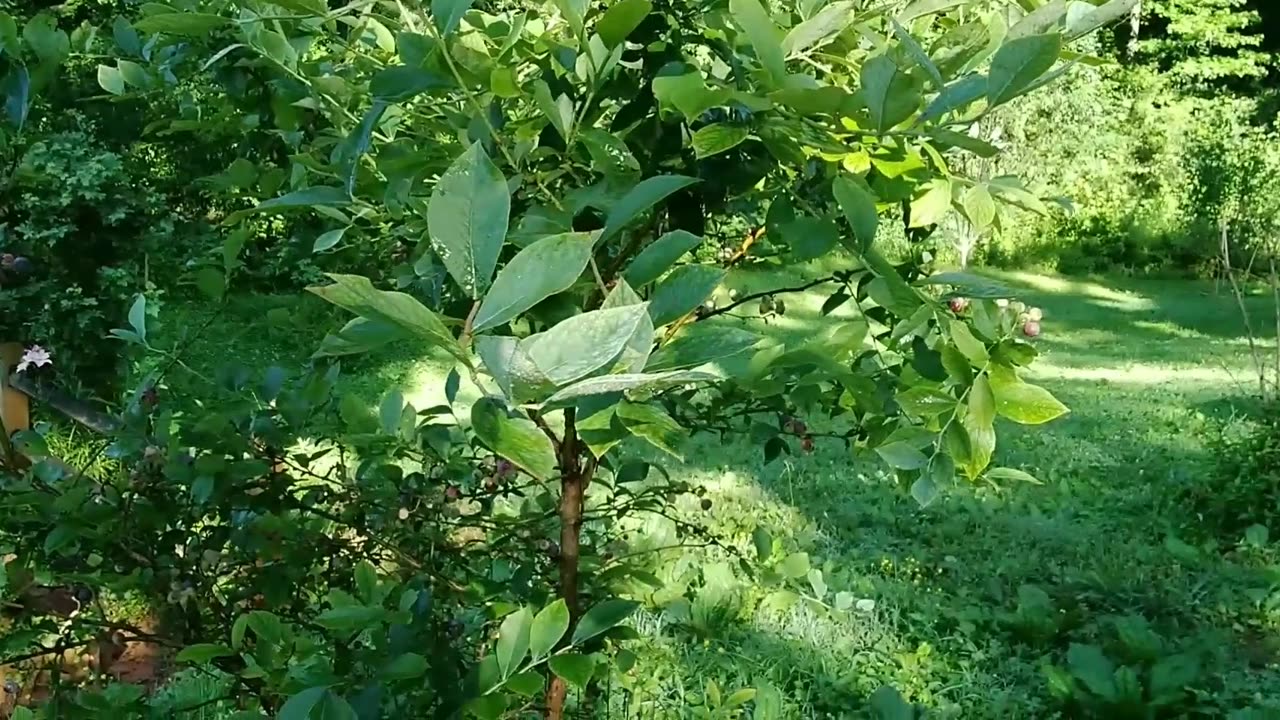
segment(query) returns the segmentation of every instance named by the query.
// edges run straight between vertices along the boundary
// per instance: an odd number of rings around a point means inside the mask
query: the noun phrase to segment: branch
[[[740,306],[765,297],[778,294],[802,292],[823,284],[840,281],[835,275],[824,277],[802,285],[780,288],[749,294],[744,296],[724,307],[710,311],[701,316],[698,320],[703,320],[727,313]]]

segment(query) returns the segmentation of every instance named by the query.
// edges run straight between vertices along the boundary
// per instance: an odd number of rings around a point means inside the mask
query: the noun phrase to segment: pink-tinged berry
[[[1027,314],[1030,321],[1039,322],[1043,319],[1043,313],[1041,309],[1037,307],[1031,307]]]
[[[1032,320],[1030,320],[1023,325],[1023,332],[1025,336],[1032,338],[1038,337],[1041,333],[1041,327],[1039,322]]]
[[[814,443],[812,437],[806,436],[801,440],[801,444],[802,450],[806,453],[811,453],[814,448]]]
[[[455,501],[459,499],[461,495],[461,491],[459,487],[455,485],[448,485],[445,490],[445,497],[451,501]]]
[[[956,297],[949,300],[948,304],[951,311],[958,314],[964,312],[969,306],[969,299],[961,297]]]

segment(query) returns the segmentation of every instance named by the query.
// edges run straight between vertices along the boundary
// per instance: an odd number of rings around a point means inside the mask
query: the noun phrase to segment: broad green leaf
[[[12,56],[20,55],[21,47],[17,25],[13,17],[4,11],[0,11],[0,57],[7,53]]]
[[[261,202],[253,210],[236,212],[232,217],[251,213],[272,212],[315,207],[319,206],[336,207],[350,205],[352,201],[351,197],[343,188],[328,186],[313,186]]]
[[[381,673],[382,678],[390,680],[407,680],[421,677],[428,671],[429,665],[425,657],[417,653],[407,652],[398,656],[384,667]]]
[[[845,0],[838,0],[827,5],[811,17],[792,28],[787,34],[782,42],[783,53],[788,57],[795,57],[803,54],[807,51],[821,46],[835,37],[851,24],[854,18],[855,3]]]
[[[790,555],[781,563],[779,570],[784,576],[790,578],[797,578],[804,577],[808,572],[810,568],[810,559],[806,552],[798,552]]]
[[[227,19],[218,15],[183,11],[144,16],[133,23],[134,28],[143,33],[160,33],[190,37],[203,37],[220,28],[228,25]]]
[[[872,720],[915,720],[916,712],[913,706],[905,700],[899,692],[891,686],[882,686],[872,693],[869,702]]]
[[[318,236],[314,243],[312,250],[314,252],[322,252],[333,248],[340,242],[348,227],[343,227],[328,231]]]
[[[954,410],[957,405],[956,398],[942,391],[923,386],[915,386],[897,395],[895,399],[901,408],[909,415],[931,417]]]
[[[920,117],[919,122],[924,123],[939,119],[949,113],[966,108],[974,102],[986,97],[988,89],[987,77],[980,74],[971,74],[949,83],[930,103]]]
[[[540,110],[560,135],[562,139],[568,140],[573,132],[574,109],[572,101],[567,94],[562,94],[557,98],[553,97],[547,82],[538,79],[534,84],[534,99]]]
[[[585,269],[590,260],[594,239],[589,233],[567,233],[541,239],[524,248],[505,265],[484,297],[474,320],[473,330],[478,333],[506,323],[548,297],[571,287]]]
[[[184,663],[205,664],[216,658],[235,656],[236,652],[232,649],[222,644],[201,643],[188,646],[182,649],[175,658],[176,663]]]
[[[588,0],[553,0],[554,4],[560,10],[561,14],[569,24],[575,35],[580,36],[584,33],[584,20],[588,6]]]
[[[119,59],[117,65],[120,73],[127,84],[139,89],[148,89],[151,85],[151,79],[146,70],[140,65],[129,60]]]
[[[897,17],[898,22],[906,24],[919,17],[931,14],[939,13],[954,7],[966,4],[972,0],[914,0]]]
[[[823,256],[830,252],[840,240],[841,230],[833,219],[807,216],[802,216],[781,225],[774,236],[774,240],[779,240],[790,249],[790,258],[796,262],[806,262]]]
[[[507,708],[507,696],[501,693],[490,693],[470,700],[465,707],[465,716],[478,718],[480,720],[499,720]]]
[[[332,274],[328,277],[335,282],[331,285],[310,287],[308,290],[325,300],[369,320],[392,326],[441,348],[460,360],[470,368],[470,356],[462,349],[438,316],[411,296],[398,292],[377,290],[367,278],[361,276]]]
[[[70,52],[70,41],[68,35],[63,31],[57,28],[57,21],[50,15],[46,13],[40,13],[31,18],[24,27],[22,32],[23,38],[34,54],[39,58],[42,63],[52,66],[60,65]]]
[[[463,17],[472,4],[473,0],[431,0],[431,13],[437,28],[442,36],[447,37],[456,31]]]
[[[995,482],[1007,481],[1016,482],[1020,482],[1038,485],[1042,484],[1036,477],[1024,471],[1014,468],[999,467],[990,469],[986,473],[986,477]]]
[[[453,83],[445,77],[419,67],[405,66],[389,66],[376,73],[370,80],[369,91],[375,99],[391,102],[403,102],[427,91],[452,87]]]
[[[325,687],[313,687],[301,691],[290,697],[280,709],[277,715],[277,720],[309,720],[313,710],[320,702],[329,690]]]
[[[21,131],[25,125],[30,108],[30,76],[26,66],[18,66],[10,69],[0,83],[0,87],[3,91],[5,113],[16,130]]]
[[[468,297],[480,298],[488,287],[507,233],[511,200],[506,181],[497,167],[488,157],[480,143],[476,142],[454,161],[435,186],[428,205],[428,223],[432,245],[447,270]]]
[[[699,128],[693,135],[692,144],[696,157],[700,159],[718,154],[729,150],[745,141],[749,135],[749,129],[744,126],[727,123],[716,123]]]
[[[550,658],[548,665],[553,673],[571,685],[579,689],[585,689],[594,671],[594,662],[590,656],[574,653],[563,653]]]
[[[483,398],[473,405],[471,413],[472,428],[478,438],[495,453],[515,464],[537,480],[544,481],[555,475],[557,461],[555,451],[550,439],[538,428],[534,422],[523,417],[510,417],[502,402],[493,398]]]
[[[509,678],[505,685],[506,689],[525,697],[534,697],[542,693],[545,684],[543,676],[535,671],[528,671]]]
[[[993,424],[996,412],[996,406],[992,388],[986,373],[981,373],[975,379],[968,400],[968,418],[980,426],[989,426]]]
[[[1009,29],[1007,37],[1011,40],[1031,35],[1043,34],[1049,32],[1060,25],[1067,12],[1067,0],[1047,0],[1025,15]]]
[[[832,192],[853,232],[857,251],[862,252],[872,247],[878,228],[878,214],[875,197],[861,179],[852,179],[841,174],[833,183]]]
[[[723,280],[725,272],[722,268],[705,265],[684,265],[673,271],[655,286],[649,305],[650,313],[655,326],[665,325],[678,319],[691,312],[707,300]]]
[[[353,633],[365,630],[381,622],[386,616],[386,610],[376,606],[352,605],[335,607],[325,611],[315,618],[315,623],[330,630],[341,633]]]
[[[652,86],[654,95],[661,105],[673,107],[685,117],[686,121],[692,123],[707,110],[725,103],[732,96],[729,90],[721,88],[708,88],[701,74],[694,72],[676,76],[660,76],[653,79]]]
[[[562,321],[547,331],[527,338],[521,342],[521,346],[542,374],[559,387],[563,387],[609,366],[618,359],[648,312],[648,304],[643,304],[593,311],[574,316]]]
[[[758,0],[730,0],[729,5],[730,13],[735,23],[743,29],[755,52],[757,59],[770,77],[774,86],[779,87],[784,86],[787,76],[780,30],[773,22],[768,13]]]
[[[1062,47],[1062,36],[1056,34],[1034,35],[1010,40],[1001,47],[993,59],[989,71],[987,96],[990,106],[999,105],[1016,97],[1056,63]]]
[[[534,364],[525,347],[517,338],[507,337],[481,336],[475,339],[476,349],[486,369],[498,384],[505,397],[518,404],[541,398],[554,392],[555,387]]]
[[[644,299],[633,289],[628,282],[624,278],[618,280],[601,305],[601,309],[606,309],[638,304],[643,303]]]
[[[379,407],[379,417],[382,431],[386,434],[394,434],[400,426],[405,407],[405,401],[403,393],[398,388],[392,388],[384,397]],[[362,598],[367,602],[369,598]]]
[[[647,246],[634,258],[623,272],[623,276],[630,285],[638,288],[656,280],[665,272],[682,256],[695,248],[702,242],[702,238],[683,230],[676,230],[665,234]]]
[[[1089,691],[1103,698],[1114,697],[1114,688],[1115,666],[1097,646],[1072,643],[1068,649],[1067,658],[1071,673],[1087,687]]]
[[[888,55],[880,54],[866,61],[861,68],[860,75],[862,88],[860,92],[868,110],[872,128],[880,132],[887,132],[910,117],[919,108],[921,97],[917,82],[900,68]]]
[[[993,366],[991,370],[991,388],[994,394],[996,409],[1000,415],[1021,424],[1043,424],[1062,416],[1068,412],[1068,408],[1059,401],[1047,390],[1041,387],[1024,382],[1016,376],[1015,371],[999,366]]]
[[[650,357],[645,369],[650,372],[695,368],[713,362],[741,354],[757,346],[762,338],[751,332],[737,327],[693,323],[688,325],[671,341],[661,348]]]
[[[570,621],[570,617],[565,600],[558,599],[537,613],[532,622],[530,633],[529,651],[532,658],[538,660],[550,653],[564,636],[568,629]]]
[[[606,241],[645,212],[670,195],[696,182],[696,178],[674,175],[661,175],[648,178],[642,181],[616,202],[608,214],[605,226],[597,240],[598,244]]]
[[[124,93],[126,89],[124,79],[122,73],[117,68],[106,65],[99,65],[97,69],[97,79],[100,87],[107,92],[113,95],[120,95]]]
[[[626,392],[655,392],[677,386],[720,379],[719,375],[708,372],[688,370],[657,373],[631,373],[611,374],[580,381],[564,388],[547,399],[547,404],[561,403],[581,397]]]
[[[968,360],[975,369],[981,369],[986,365],[989,358],[989,354],[985,344],[974,335],[968,325],[963,320],[952,319],[949,326],[951,338],[957,348]]]
[[[893,19],[892,23],[894,35],[911,58],[918,66],[925,70],[935,88],[940,90],[945,86],[941,73],[929,55],[910,33],[897,21]]]
[[[615,411],[618,418],[629,432],[645,440],[655,447],[678,459],[683,460],[681,446],[687,437],[687,432],[663,410],[651,404],[624,402],[618,404]]]
[[[652,0],[620,0],[610,6],[596,24],[596,31],[606,46],[610,48],[620,45],[636,28],[653,9]]]
[[[1040,199],[1026,189],[1019,178],[1012,176],[997,176],[988,182],[988,188],[1004,202],[1041,215],[1049,215],[1049,209]]]
[[[900,442],[895,442],[875,448],[876,453],[891,467],[902,470],[914,470],[922,468],[928,464],[929,458],[919,450],[908,443]]]
[[[517,670],[529,651],[533,618],[528,607],[524,607],[508,615],[500,626],[498,639],[495,648],[499,669],[503,677],[508,677]]]
[[[962,197],[962,205],[965,210],[965,214],[975,229],[981,232],[992,226],[996,216],[996,207],[990,192],[985,185],[979,184],[968,189]]]
[[[893,266],[873,247],[862,253],[862,258],[868,269],[884,282],[887,288],[889,304],[884,307],[899,317],[904,319],[912,316],[923,302],[918,292],[907,283]]]
[[[598,603],[584,614],[574,631],[571,644],[577,646],[619,625],[635,612],[640,605],[633,601],[618,599],[609,599]]]
[[[397,327],[387,322],[360,317],[349,321],[339,332],[327,334],[312,357],[340,356],[367,352],[386,345],[394,341],[405,339],[407,334]]]
[[[637,174],[640,170],[639,163],[623,141],[615,135],[598,128],[587,128],[578,133],[578,139],[586,147],[596,169],[606,175],[623,176]]]
[[[937,178],[926,184],[924,192],[913,199],[910,205],[910,220],[909,227],[916,228],[926,227],[939,224],[951,209],[952,195],[952,186],[949,180],[942,178]]]

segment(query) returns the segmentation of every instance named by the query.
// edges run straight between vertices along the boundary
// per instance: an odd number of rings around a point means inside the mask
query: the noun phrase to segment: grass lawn
[[[1188,531],[1188,510],[1178,504],[1178,489],[1209,482],[1212,438],[1223,428],[1245,428],[1256,376],[1251,376],[1242,322],[1231,298],[1202,283],[1117,279],[1079,280],[1011,272],[1000,276],[1045,312],[1042,357],[1032,376],[1073,408],[1069,417],[1039,428],[1002,427],[996,464],[1027,469],[1045,483],[1001,488],[954,487],[924,510],[869,461],[832,444],[764,465],[760,447],[696,436],[678,472],[707,489],[714,509],[702,514],[691,500],[683,510],[710,523],[714,535],[747,548],[757,523],[771,532],[778,553],[807,552],[832,592],[853,592],[860,610],[839,616],[816,613],[801,603],[780,612],[763,603],[725,555],[703,550],[666,554],[656,570],[670,585],[650,599],[672,599],[687,588],[694,601],[655,605],[640,620],[642,668],[628,688],[612,688],[611,700],[641,717],[662,717],[691,695],[699,701],[710,680],[726,692],[743,687],[777,690],[779,718],[846,717],[878,687],[888,682],[948,718],[1047,718],[1060,713],[1048,690],[1043,665],[1064,663],[1071,642],[1114,646],[1128,616],[1143,616],[1170,650],[1187,650],[1205,658],[1190,683],[1208,708],[1280,705],[1280,554],[1272,549],[1237,547],[1233,537],[1212,548]],[[340,319],[312,297],[235,299],[191,349],[193,371],[211,375],[215,365],[232,357],[250,366],[303,358]],[[419,408],[438,401],[444,364],[407,348],[346,363],[347,389],[372,403],[394,384]],[[802,334],[826,296],[814,293],[788,299],[788,316],[771,327],[778,334]],[[161,314],[170,327],[192,327],[208,309],[177,306]],[[1260,296],[1250,304],[1265,336],[1274,343],[1275,323]],[[732,276],[730,284],[745,291],[763,280],[748,272]],[[263,332],[262,315],[279,320]]]

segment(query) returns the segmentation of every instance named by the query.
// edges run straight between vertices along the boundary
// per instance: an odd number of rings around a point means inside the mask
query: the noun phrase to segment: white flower
[[[41,367],[52,364],[52,358],[49,351],[36,344],[25,350],[16,367],[16,372],[23,372],[32,366]]]

